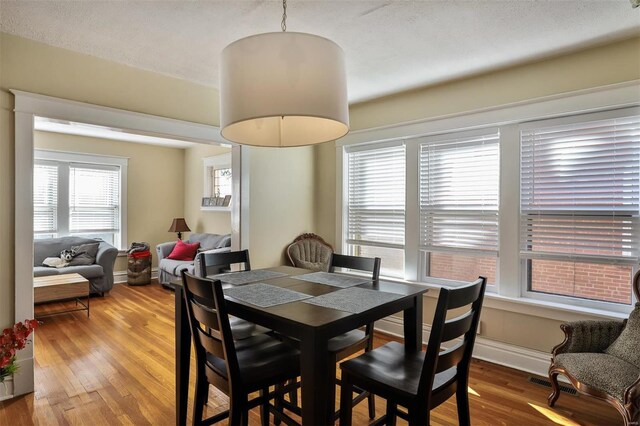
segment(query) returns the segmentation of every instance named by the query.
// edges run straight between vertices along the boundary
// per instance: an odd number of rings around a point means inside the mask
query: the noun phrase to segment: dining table
[[[423,308],[422,297],[428,290],[426,286],[385,280],[360,279],[361,283],[347,289],[332,285],[311,281],[313,271],[286,266],[262,269],[278,276],[259,279],[260,291],[284,289],[303,294],[304,299],[265,307],[258,301],[251,303],[246,300],[229,295],[243,286],[222,282],[229,314],[241,318],[299,341],[301,385],[301,416],[303,425],[325,425],[334,423],[335,378],[331,376],[329,367],[328,343],[330,339],[396,313],[403,312],[404,344],[407,349],[419,351],[422,347],[422,318]],[[191,351],[191,335],[181,279],[170,283],[175,290],[175,335],[176,425],[186,425]],[[353,310],[346,295],[354,293],[373,298],[368,306],[365,300],[357,300],[351,305],[365,305]],[[329,299],[339,302],[334,306],[320,303]]]

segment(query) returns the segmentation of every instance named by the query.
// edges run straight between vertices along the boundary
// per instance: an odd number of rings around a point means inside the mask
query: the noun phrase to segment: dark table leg
[[[330,369],[328,365],[328,339],[315,333],[310,333],[301,340],[301,369],[302,391],[302,425],[325,425],[334,424],[332,408],[334,404],[329,404],[329,399],[335,396],[335,377],[330,377]]]
[[[186,425],[187,417],[187,411],[190,363],[191,337],[187,315],[183,297],[183,290],[181,286],[175,287],[175,340],[176,344],[175,348],[176,368],[175,372],[176,382],[176,426]]]
[[[413,306],[403,311],[404,319],[404,326],[405,348],[412,350],[416,350],[420,351],[422,348],[422,328],[423,306],[422,294],[414,296],[413,301]]]

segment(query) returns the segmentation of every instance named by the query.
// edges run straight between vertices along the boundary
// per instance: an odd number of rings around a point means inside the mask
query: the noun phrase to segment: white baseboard
[[[116,271],[113,273],[114,277],[114,284],[128,283],[127,282],[127,271]],[[153,279],[157,279],[158,275],[157,267],[152,269],[151,278]]]
[[[478,335],[476,339],[473,355],[474,358],[505,366],[547,378],[547,374],[551,358],[551,354],[531,349],[513,345],[486,338]],[[388,317],[375,322],[375,329],[388,334],[402,338],[404,336],[403,325],[403,319],[396,317]],[[423,323],[423,344],[428,341],[430,330],[430,326]],[[456,344],[455,340],[450,343]]]

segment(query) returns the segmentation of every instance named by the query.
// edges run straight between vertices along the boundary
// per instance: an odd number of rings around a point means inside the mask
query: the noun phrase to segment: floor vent
[[[530,376],[528,380],[531,383],[546,387],[551,389],[551,385],[550,380],[537,377]],[[572,387],[564,385],[560,383],[559,385],[560,391],[572,395],[577,395],[577,390]]]

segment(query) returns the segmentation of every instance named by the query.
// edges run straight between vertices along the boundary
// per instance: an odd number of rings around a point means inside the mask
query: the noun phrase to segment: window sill
[[[599,309],[589,308],[554,302],[544,301],[522,297],[512,297],[501,295],[488,291],[485,295],[484,307],[509,312],[559,321],[570,322],[568,321],[590,320],[609,319],[618,320],[628,318],[628,313],[624,313]],[[403,280],[395,278],[380,277],[388,281],[406,283],[425,286],[432,290],[439,290],[440,286],[435,284],[416,281]],[[439,291],[430,291],[423,296],[435,299],[438,297]],[[634,307],[629,305],[629,313]]]
[[[224,212],[231,212],[231,206],[224,207],[222,206],[201,206],[200,209],[202,211]]]

